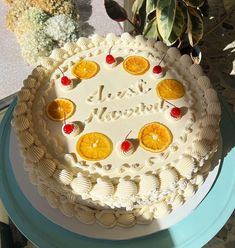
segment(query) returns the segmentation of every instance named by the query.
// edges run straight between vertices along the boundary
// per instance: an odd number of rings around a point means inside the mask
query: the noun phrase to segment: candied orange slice
[[[96,62],[88,60],[82,60],[78,62],[72,67],[72,71],[71,71],[74,76],[80,79],[88,79],[93,77],[97,74],[99,70],[99,66]]]
[[[56,121],[62,121],[70,117],[74,113],[75,107],[74,103],[71,101],[67,99],[61,98],[57,98],[55,99],[47,105],[46,110],[46,112],[49,118]]]
[[[147,124],[143,126],[139,132],[138,137],[140,144],[141,147],[148,151],[157,153],[163,151],[171,144],[172,140],[172,134],[170,130],[164,125],[158,122],[153,122]]]
[[[95,132],[91,132],[93,133],[89,133],[85,134],[79,138],[78,143],[77,141],[76,149],[78,153],[82,158],[86,160],[95,161],[102,160],[106,158],[111,154],[113,147],[112,141],[105,135],[101,133]]]
[[[174,100],[180,98],[184,96],[185,92],[184,86],[179,81],[172,79],[163,79],[165,80],[161,80],[157,85],[156,90],[158,95],[162,98],[166,100]]]
[[[145,73],[149,68],[149,61],[143,57],[142,56],[138,56],[134,55],[126,58],[123,63],[123,68],[129,73],[135,75],[141,75]]]

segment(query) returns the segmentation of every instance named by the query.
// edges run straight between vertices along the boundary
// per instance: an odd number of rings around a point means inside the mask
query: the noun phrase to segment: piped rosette
[[[62,127],[62,132],[64,136],[70,137],[74,137],[81,133],[81,129],[77,123],[73,122],[68,122],[70,123],[64,123]]]

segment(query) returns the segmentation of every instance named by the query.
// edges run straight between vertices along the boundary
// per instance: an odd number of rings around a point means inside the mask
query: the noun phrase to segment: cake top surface
[[[68,43],[62,48],[54,50],[49,58],[42,59],[42,67],[37,67],[24,82],[24,86],[18,96],[19,101],[14,112],[14,124],[27,162],[32,164],[33,169],[44,183],[52,184],[54,188],[62,190],[68,189],[85,199],[98,200],[112,207],[122,206],[133,210],[133,202],[140,204],[144,195],[149,195],[149,199],[143,202],[152,202],[151,194],[155,194],[153,199],[158,199],[160,193],[164,194],[170,190],[174,191],[186,180],[194,180],[200,167],[214,151],[220,115],[220,108],[216,92],[211,87],[210,80],[204,75],[200,65],[194,65],[188,55],[181,55],[178,49],[173,47],[168,49],[163,43],[152,40],[146,40],[141,36],[133,37],[125,32],[120,38],[111,33],[104,37],[96,35],[90,38],[81,38],[75,43]],[[115,64],[111,63],[114,59]]]

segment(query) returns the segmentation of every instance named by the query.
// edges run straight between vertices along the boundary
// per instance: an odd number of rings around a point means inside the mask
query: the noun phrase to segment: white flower
[[[49,36],[54,40],[58,42],[59,46],[62,46],[64,43],[69,42],[73,42],[77,40],[78,38],[79,31],[79,27],[78,23],[71,18],[67,16],[63,15],[60,15],[49,18],[46,22],[45,29],[45,33]]]
[[[33,65],[37,65],[41,57],[49,56],[51,52],[55,45],[54,41],[48,36],[47,36],[43,30],[39,30],[35,31],[32,31],[22,35],[19,41],[21,47],[21,51],[22,55],[28,63]]]
[[[15,33],[17,38],[20,39],[21,35],[31,31],[35,31],[41,29],[42,29],[45,24],[46,21],[50,16],[42,10],[34,7],[33,7],[23,12],[23,13],[16,23]]]

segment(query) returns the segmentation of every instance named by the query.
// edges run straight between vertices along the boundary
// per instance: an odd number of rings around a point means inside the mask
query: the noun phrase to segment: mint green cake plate
[[[230,113],[226,104],[221,100],[222,110],[221,132],[223,140],[223,159],[219,174],[212,188],[206,197],[196,209],[187,217],[175,225],[166,230],[142,237],[123,241],[115,241],[87,238],[67,230],[51,222],[36,210],[31,205],[19,188],[13,173],[12,166],[9,159],[9,141],[11,128],[10,123],[13,109],[15,105],[15,100],[10,106],[0,126],[0,196],[6,208],[11,219],[23,234],[36,245],[42,248],[72,248],[76,247],[99,248],[113,248],[117,247],[128,248],[150,248],[154,247],[165,248],[175,247],[180,248],[199,248],[209,241],[220,229],[225,223],[234,210],[235,204],[235,127]]]

